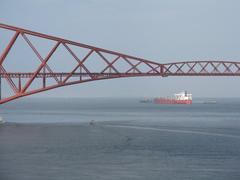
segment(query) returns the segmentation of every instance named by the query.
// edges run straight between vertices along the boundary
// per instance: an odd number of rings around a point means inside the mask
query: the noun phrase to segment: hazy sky
[[[239,19],[240,15],[240,1],[236,0],[143,0],[123,0],[119,1],[109,0],[1,0],[0,5],[0,22],[11,25],[18,26],[44,33],[62,37],[84,43],[136,56],[163,63],[186,60],[227,60],[240,61],[240,23]],[[166,96],[185,89],[193,93],[193,96],[216,97],[220,96],[233,97],[240,97],[240,77],[170,77],[166,78],[156,77],[148,77],[146,78],[132,78],[107,80],[76,85],[49,91],[35,96],[62,96],[67,97],[71,96],[82,97],[108,96],[113,97],[146,96]]]

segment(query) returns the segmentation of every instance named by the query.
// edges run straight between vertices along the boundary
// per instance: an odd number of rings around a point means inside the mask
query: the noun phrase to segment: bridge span
[[[225,60],[186,61],[170,63],[160,63],[137,57],[132,56],[114,51],[109,50],[72,41],[65,39],[36,32],[4,24],[0,24],[0,30],[9,32],[11,37],[4,48],[0,52],[0,104],[22,97],[52,89],[69,85],[98,80],[128,77],[157,76],[165,77],[170,76],[240,76],[240,62],[229,61]],[[29,51],[32,51],[39,63],[32,71],[25,70],[17,71],[11,71],[8,69],[6,61],[10,61],[7,56],[20,37],[29,48]],[[60,71],[55,70],[54,66],[59,64],[61,62],[55,61],[51,63],[54,55],[60,47],[65,50],[72,57],[64,60],[68,64],[73,62],[76,64],[69,69],[68,65]],[[44,55],[40,53],[39,48],[44,48],[36,46],[33,42],[33,38],[46,41],[51,41],[53,45],[48,53]],[[21,59],[13,63],[13,66],[20,66],[24,68],[27,64],[21,64]],[[9,91],[4,96],[2,93],[3,85],[8,87]],[[4,38],[0,35],[0,40]],[[1,82],[5,80],[5,84]]]

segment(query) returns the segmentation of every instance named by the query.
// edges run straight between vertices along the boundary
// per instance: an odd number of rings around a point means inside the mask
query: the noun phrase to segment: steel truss
[[[163,64],[136,57],[105,49],[80,43],[52,36],[24,29],[3,24],[0,24],[0,28],[14,33],[0,57],[0,79],[5,79],[13,93],[13,94],[8,97],[1,97],[0,104],[25,96],[60,87],[86,82],[107,79],[126,77],[151,76],[160,76],[164,77],[169,76],[240,76],[240,62],[224,61],[190,61],[170,63]],[[19,37],[23,38],[26,44],[30,47],[29,50],[33,51],[40,63],[33,72],[9,72],[4,66],[4,61]],[[71,60],[76,61],[76,66],[71,71],[59,72],[54,71],[48,64],[50,62],[53,55],[60,46],[64,47],[72,58]],[[45,58],[43,57],[36,46],[30,40],[29,36],[52,41],[55,43]],[[91,70],[86,65],[88,61],[92,61],[91,57],[94,53],[98,58],[93,59],[96,61],[101,61],[105,64],[103,68],[99,70]],[[87,50],[87,52],[81,59],[76,52],[72,49],[73,46],[82,49]],[[41,85],[37,87],[31,87],[32,83],[37,79],[41,79]],[[48,78],[54,78],[54,83],[47,83]],[[124,67],[118,66],[119,62],[125,64]],[[113,58],[109,59],[109,54]],[[23,79],[25,80],[23,84]]]

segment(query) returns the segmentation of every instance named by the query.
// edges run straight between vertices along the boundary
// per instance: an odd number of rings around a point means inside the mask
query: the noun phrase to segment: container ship
[[[187,93],[187,91],[184,91],[176,94],[174,94],[175,98],[163,98],[165,97],[154,98],[153,101],[155,104],[192,104],[192,94]]]

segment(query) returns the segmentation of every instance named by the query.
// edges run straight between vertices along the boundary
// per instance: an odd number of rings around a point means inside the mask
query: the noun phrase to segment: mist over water
[[[193,105],[159,105],[148,103],[139,103],[139,99],[97,98],[30,99],[26,98],[0,106],[0,114],[6,123],[0,125],[0,179],[20,180],[41,179],[147,179],[198,179],[217,179],[240,179],[240,99],[215,99],[217,104],[202,104],[207,99],[194,99]]]

